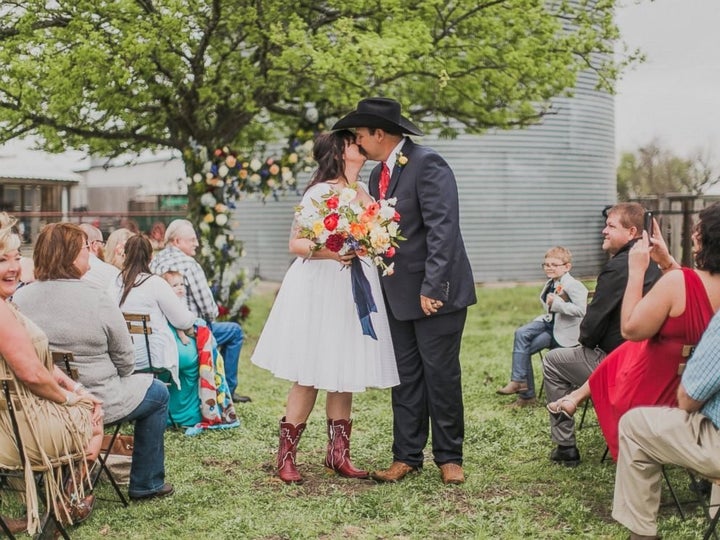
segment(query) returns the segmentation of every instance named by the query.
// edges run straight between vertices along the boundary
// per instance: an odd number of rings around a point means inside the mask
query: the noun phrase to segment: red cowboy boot
[[[296,425],[285,422],[285,416],[280,421],[280,431],[278,461],[278,475],[283,482],[288,483],[296,483],[301,484],[303,480],[296,468],[296,457],[297,447],[301,436],[306,426],[306,422]]]
[[[327,419],[329,440],[325,462],[326,467],[333,470],[342,476],[350,478],[369,478],[369,472],[355,468],[350,459],[350,449],[349,451],[352,420],[337,420]]]

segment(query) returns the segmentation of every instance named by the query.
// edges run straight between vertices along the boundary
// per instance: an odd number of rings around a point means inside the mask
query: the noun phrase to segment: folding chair
[[[152,373],[154,377],[159,379],[159,375],[167,373],[169,371],[163,368],[158,368],[152,365],[152,360],[149,337],[152,333],[152,328],[150,325],[151,318],[149,314],[135,313],[125,313],[124,311],[123,315],[125,319],[127,327],[133,341],[135,335],[143,335],[148,361],[148,369],[135,370],[140,373]],[[175,429],[179,429],[178,425],[174,420],[168,409],[168,416],[171,426]],[[167,387],[171,384],[161,380]]]
[[[26,482],[26,463],[25,444],[22,439],[17,413],[22,410],[22,405],[18,395],[15,380],[3,372],[0,376],[0,384],[2,391],[0,398],[0,409],[8,411],[18,454],[19,464],[16,468],[6,468],[0,469],[0,474],[4,480],[10,477],[17,477],[21,482]],[[33,480],[40,489],[47,481],[47,475],[62,477],[62,469],[70,463],[82,459],[82,453],[77,453],[50,459],[48,464],[32,465]],[[61,521],[55,514],[53,503],[46,498],[46,505],[45,512],[41,517],[41,529],[36,537],[42,537],[44,527],[54,526],[65,540],[71,540]],[[15,538],[4,521],[0,518],[0,528],[10,539]],[[38,503],[42,497],[38,493]]]
[[[92,479],[92,484],[95,485],[103,471],[104,471],[118,497],[124,506],[129,505],[117,482],[106,464],[110,449],[106,449],[102,449],[98,457],[98,463],[97,470]],[[74,359],[73,353],[68,351],[51,351],[53,363],[61,369],[72,379],[77,381],[79,379],[77,368],[73,367],[72,363]],[[113,441],[118,436],[121,424],[117,424],[111,437]]]

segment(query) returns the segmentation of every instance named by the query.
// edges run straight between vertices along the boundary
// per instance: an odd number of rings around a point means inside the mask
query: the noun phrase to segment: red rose
[[[218,316],[224,316],[228,314],[229,312],[228,308],[222,305],[218,305]]]
[[[323,221],[325,228],[329,231],[334,231],[337,227],[339,220],[339,215],[336,213],[332,213],[325,217]]]
[[[243,304],[240,309],[239,311],[240,319],[244,321],[245,320],[246,320],[250,313],[250,309],[247,305]]]
[[[401,218],[400,214],[396,211],[395,212],[393,217],[393,221],[398,222],[399,222]]]
[[[330,209],[336,209],[339,205],[339,197],[337,196],[333,196],[329,198],[328,198],[326,202],[326,206]]]
[[[395,248],[391,246],[391,247],[387,249],[384,255],[388,258],[392,258],[394,256],[395,252]]]
[[[343,247],[345,240],[343,236],[338,234],[332,234],[327,238],[325,245],[326,248],[333,252],[337,252]]]
[[[219,157],[223,155],[224,154],[223,150],[218,148],[214,150],[214,156]]]

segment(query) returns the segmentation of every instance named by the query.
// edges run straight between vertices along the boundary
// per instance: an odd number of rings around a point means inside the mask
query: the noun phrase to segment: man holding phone
[[[551,403],[565,396],[584,383],[597,366],[607,355],[624,341],[620,328],[621,304],[628,278],[628,254],[631,247],[642,235],[645,218],[645,209],[637,203],[620,203],[607,210],[606,225],[602,232],[603,238],[602,249],[611,256],[598,275],[595,292],[580,326],[579,347],[552,349],[543,359],[543,369],[547,403]],[[550,416],[551,437],[556,446],[550,454],[550,460],[568,467],[577,466],[580,462],[580,455],[576,445],[573,417],[559,414]],[[662,274],[656,264],[651,262],[645,274],[643,294],[647,292]]]

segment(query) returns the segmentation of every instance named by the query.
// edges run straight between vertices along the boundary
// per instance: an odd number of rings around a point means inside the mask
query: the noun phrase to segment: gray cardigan
[[[89,391],[102,400],[106,423],[111,423],[128,415],[141,403],[152,381],[152,376],[147,374],[133,374],[135,367],[134,348],[121,311],[105,292],[84,281],[70,279],[66,280],[36,281],[18,290],[12,299],[21,312],[39,326],[47,335],[51,349],[70,351],[74,356],[74,364],[79,374],[79,380]]]

